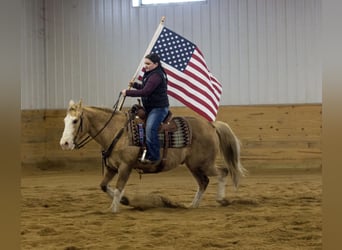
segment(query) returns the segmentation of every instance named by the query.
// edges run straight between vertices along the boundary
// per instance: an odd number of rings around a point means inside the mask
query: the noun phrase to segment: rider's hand
[[[128,85],[130,88],[133,87],[134,83],[134,81],[130,81]]]
[[[126,94],[126,89],[123,89],[121,92],[121,93],[125,98]]]

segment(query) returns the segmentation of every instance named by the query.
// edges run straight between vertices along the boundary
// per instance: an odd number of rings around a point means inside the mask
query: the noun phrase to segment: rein
[[[104,167],[111,168],[113,168],[113,166],[110,166],[107,161],[107,160],[110,156],[115,146],[123,134],[124,133],[124,129],[127,128],[129,120],[130,119],[127,119],[124,126],[118,131],[109,147],[108,146],[107,150],[102,150],[102,175],[104,175]],[[117,172],[117,170],[118,168],[114,166],[114,170],[115,168]]]
[[[120,91],[119,97],[113,106],[113,111],[111,115],[111,116],[100,130],[92,137],[89,135],[83,139],[82,138],[81,142],[77,143],[74,141],[75,147],[77,149],[79,149],[83,147],[96,137],[102,132],[112,119],[117,109],[121,94],[121,92]],[[77,138],[77,135],[82,131],[83,123],[83,111],[80,118],[80,125],[77,131],[75,138]]]
[[[128,120],[125,125],[120,129],[114,138],[112,142],[109,147],[108,147],[106,151],[104,149],[102,152],[102,176],[104,173],[104,167],[108,167],[106,168],[112,167],[108,164],[107,159],[111,154],[116,144],[119,140],[124,132],[124,130],[128,123]]]

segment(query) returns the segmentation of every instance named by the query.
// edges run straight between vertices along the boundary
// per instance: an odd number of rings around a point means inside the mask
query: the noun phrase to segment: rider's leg
[[[158,135],[158,131],[159,127],[162,122],[166,117],[168,113],[168,108],[155,108],[151,110],[151,111],[148,115],[146,123],[146,135],[147,155],[147,159],[154,162],[154,161],[158,161],[160,158],[160,145]]]

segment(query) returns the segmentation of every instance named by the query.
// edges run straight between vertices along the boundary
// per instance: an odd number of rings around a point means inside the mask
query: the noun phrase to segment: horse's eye
[[[79,121],[76,119],[74,121],[73,119],[73,124],[75,124]]]

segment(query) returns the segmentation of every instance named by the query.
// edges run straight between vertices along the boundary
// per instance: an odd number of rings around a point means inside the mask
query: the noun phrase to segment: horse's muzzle
[[[66,140],[61,140],[60,143],[61,148],[64,150],[73,150],[75,148],[75,144],[73,142],[69,142]]]

